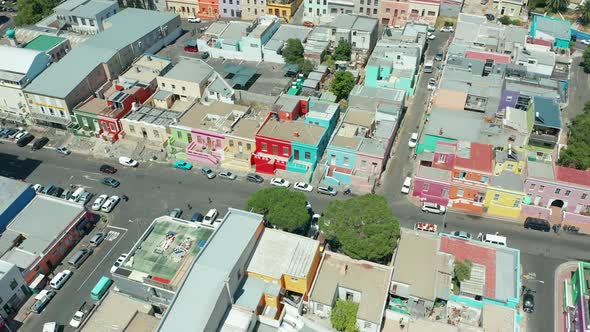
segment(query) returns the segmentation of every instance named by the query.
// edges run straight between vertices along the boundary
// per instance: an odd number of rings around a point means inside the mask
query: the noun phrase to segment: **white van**
[[[43,328],[43,332],[57,332],[58,330],[58,324],[55,322],[46,322],[48,323],[44,323]]]
[[[58,273],[50,282],[50,286],[55,289],[58,290],[62,287],[69,278],[71,276],[72,272],[68,270],[64,270],[64,271]]]
[[[401,193],[405,194],[409,194],[410,191],[412,178],[410,177],[406,177],[402,185]]]
[[[498,235],[490,234],[485,234],[482,239],[483,242],[489,243],[502,246],[506,246],[507,241],[506,237]]]
[[[73,202],[77,202],[82,194],[85,192],[84,188],[80,187],[81,188],[78,188],[74,191],[69,200]]]
[[[434,69],[434,59],[432,58],[428,58],[424,63],[424,70],[423,68],[424,73],[432,73]]]

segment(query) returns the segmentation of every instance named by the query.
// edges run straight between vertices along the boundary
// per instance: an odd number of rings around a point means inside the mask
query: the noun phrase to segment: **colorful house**
[[[590,329],[588,326],[590,319],[589,305],[587,300],[590,295],[590,290],[588,286],[590,281],[590,263],[584,262],[578,262],[578,267],[572,274],[569,280],[564,280],[563,286],[563,325],[558,328],[564,331],[589,331]]]
[[[529,138],[527,148],[535,154],[542,154],[551,155],[560,138],[561,129],[562,125],[561,120],[561,112],[558,100],[537,96],[532,98],[528,111],[529,123],[529,128],[532,128]]]
[[[279,118],[282,120],[297,120],[300,116],[305,115],[308,111],[309,97],[292,95],[286,94],[282,94],[275,103],[273,111],[277,113]]]
[[[535,39],[539,39],[551,41],[554,48],[566,50],[570,47],[569,43],[571,40],[571,23],[568,21],[560,18],[542,15],[533,14],[533,19],[530,28],[530,35]]]
[[[412,194],[412,196],[419,197],[421,201],[437,203],[442,206],[448,206],[450,188],[452,172],[448,170],[425,166],[420,165],[415,173]]]
[[[420,63],[422,56],[420,44],[414,44],[402,43],[386,40],[381,40],[376,45],[367,63],[366,70],[365,85],[369,87],[385,87],[405,90],[408,96],[413,96],[416,88],[416,81]]]
[[[305,115],[304,121],[309,124],[314,124],[328,129],[328,132],[332,133],[335,128],[339,118],[340,109],[340,105],[336,103],[315,99],[311,99],[308,104],[309,111]]]
[[[96,136],[100,130],[100,126],[98,122],[98,114],[108,107],[106,100],[98,98],[92,97],[87,100],[79,104],[74,108],[73,113],[78,126],[77,130],[75,131],[77,135],[92,136]]]
[[[224,158],[226,140],[225,133],[231,132],[232,128],[238,123],[243,116],[249,112],[249,107],[218,102],[215,102],[209,105],[195,104],[182,114],[177,123],[173,124],[169,126],[170,134],[170,138],[168,142],[169,152],[180,159],[186,159],[201,163],[213,165],[218,165]]]
[[[219,12],[219,1],[217,0],[201,0],[199,1],[198,2],[198,7],[199,11],[198,13],[198,17],[204,19],[216,19],[220,17],[221,16]]]
[[[503,217],[516,218],[520,217],[521,213],[521,208],[523,204],[531,203],[524,190],[524,176],[510,171],[504,171],[497,175],[493,175],[492,177],[485,196],[484,204],[487,213]]]
[[[256,147],[256,143],[255,136],[258,129],[267,117],[268,112],[260,111],[261,112],[252,111],[248,114],[246,114],[233,126],[231,131],[225,134],[225,146],[224,157],[221,166],[226,168],[243,171],[251,171],[252,165],[251,159]]]
[[[272,15],[289,20],[295,13],[301,4],[303,0],[272,0],[267,2],[266,13]]]
[[[298,235],[270,228],[267,228],[262,235],[246,269],[247,276],[258,278],[274,284],[278,284],[281,288],[286,290],[286,295],[289,297],[292,293],[299,296],[300,301],[303,300],[302,296],[306,298],[310,290],[320,262],[320,245],[319,241]]]
[[[472,142],[459,141],[457,145],[457,154],[453,170],[453,174],[449,196],[449,206],[455,208],[480,213],[484,211],[483,204],[493,169],[493,153],[491,145]]]
[[[495,158],[494,175],[500,175],[503,171],[511,172],[515,174],[522,174],[526,166],[526,150],[522,148],[514,147],[510,144],[506,147],[494,149]]]

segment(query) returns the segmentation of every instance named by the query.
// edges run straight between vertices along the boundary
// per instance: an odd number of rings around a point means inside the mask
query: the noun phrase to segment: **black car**
[[[53,196],[60,198],[64,191],[64,189],[60,187],[55,187],[51,193],[49,193]]]
[[[485,14],[485,16],[488,21],[492,21],[495,20],[495,16],[493,14],[487,13],[489,14]]]
[[[549,232],[551,228],[550,224],[547,220],[539,218],[529,217],[525,218],[524,227],[526,229],[540,230],[539,231]]]
[[[42,312],[47,305],[56,294],[56,292],[52,290],[49,290],[41,299],[34,303],[32,307],[31,306],[31,311],[38,314]]]
[[[120,182],[115,179],[108,177],[104,178],[103,178],[101,182],[106,185],[111,187],[116,188],[120,185]]]
[[[109,174],[113,174],[117,172],[117,169],[115,167],[108,165],[105,164],[100,167],[100,172]]]
[[[247,180],[251,182],[260,183],[262,183],[263,182],[263,178],[257,174],[251,173],[247,175]]]
[[[203,218],[204,218],[202,214],[198,212],[196,212],[196,214],[195,212],[191,218],[191,221],[196,222],[202,222]]]
[[[23,147],[27,145],[32,141],[34,140],[34,138],[36,137],[31,134],[26,134],[18,140],[16,144],[20,147]]]
[[[533,313],[534,311],[534,293],[532,290],[528,289],[523,296],[523,310],[528,313]]]
[[[37,150],[41,149],[49,142],[49,138],[45,137],[41,137],[34,142],[31,149],[34,151]]]

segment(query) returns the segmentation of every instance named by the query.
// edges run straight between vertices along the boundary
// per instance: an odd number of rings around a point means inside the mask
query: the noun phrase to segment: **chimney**
[[[348,265],[347,264],[343,264],[342,266],[341,264],[340,273],[342,275],[346,275],[348,267]]]
[[[295,131],[297,132],[294,132],[294,137],[299,137],[299,135],[300,137],[299,132]]]

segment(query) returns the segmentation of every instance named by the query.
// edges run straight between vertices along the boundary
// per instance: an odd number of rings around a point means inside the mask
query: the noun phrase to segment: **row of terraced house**
[[[556,164],[560,145],[563,141],[561,111],[568,98],[569,70],[569,54],[570,22],[551,17],[534,16],[530,31],[520,27],[489,24],[484,17],[461,14],[451,43],[446,51],[446,65],[440,76],[427,111],[427,115],[416,150],[417,163],[411,195],[419,199],[474,213],[487,213],[501,217],[516,218],[531,216],[549,220],[553,223],[588,224],[590,209],[590,184],[588,171],[566,168]]]

